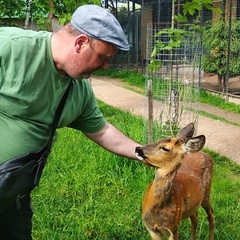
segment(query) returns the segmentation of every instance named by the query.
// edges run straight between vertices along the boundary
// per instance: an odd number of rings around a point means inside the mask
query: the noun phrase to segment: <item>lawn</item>
[[[38,240],[42,239],[51,240],[88,240],[93,239],[100,240],[146,240],[150,238],[142,223],[141,214],[141,206],[143,195],[149,183],[154,178],[154,169],[137,162],[133,161],[111,154],[90,141],[82,134],[72,129],[64,128],[58,131],[58,140],[55,145],[39,186],[32,194],[34,211],[33,226],[33,239]],[[212,202],[216,219],[215,240],[239,240],[240,204],[240,166],[214,152],[204,149],[214,158],[214,173],[212,191]],[[112,123],[128,135],[141,143],[143,139],[143,120],[130,114],[100,103],[101,109],[108,121]],[[200,220],[198,232],[198,239],[208,239],[208,228],[207,221],[204,211],[200,209],[199,214]],[[180,239],[190,239],[189,220],[184,220],[181,225]]]

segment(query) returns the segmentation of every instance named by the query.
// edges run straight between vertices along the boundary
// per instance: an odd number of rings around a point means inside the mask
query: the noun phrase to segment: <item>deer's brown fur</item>
[[[192,138],[194,125],[190,124],[181,130],[176,138],[171,138],[160,140],[156,143],[150,144],[136,149],[137,156],[149,164],[157,168],[154,180],[148,187],[143,201],[142,210],[142,214],[144,223],[151,236],[152,240],[162,240],[166,236],[170,240],[177,240],[179,237],[178,228],[182,219],[190,217],[191,221],[191,239],[195,240],[198,218],[197,212],[200,205],[204,208],[207,214],[209,223],[209,239],[213,240],[214,236],[213,232],[214,226],[214,216],[210,201],[210,191],[211,187],[213,166],[211,156],[202,152],[198,152],[203,146],[205,142],[205,137],[201,135],[197,137]]]

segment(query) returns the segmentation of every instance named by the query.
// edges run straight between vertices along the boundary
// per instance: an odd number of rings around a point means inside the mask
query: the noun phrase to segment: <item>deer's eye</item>
[[[164,151],[169,152],[170,150],[165,147],[160,147],[160,149]]]

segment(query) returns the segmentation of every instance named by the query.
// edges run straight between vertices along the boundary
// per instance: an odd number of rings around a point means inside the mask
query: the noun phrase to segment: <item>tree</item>
[[[229,76],[232,76],[240,74],[240,41],[239,43],[240,35],[240,21],[233,20],[231,26],[231,33],[229,36],[229,23],[224,20],[221,20],[216,23],[212,24],[212,22],[208,22],[205,28],[203,36],[203,44],[205,51],[203,55],[202,67],[205,72],[209,73],[218,74],[218,85],[225,85],[226,76],[229,69]],[[230,40],[230,51],[228,51],[229,42]],[[227,62],[228,56],[230,60],[229,65]]]
[[[51,27],[51,19],[53,15],[59,17],[59,24],[64,24],[68,22],[71,18],[72,13],[76,10],[76,8],[82,5],[90,4],[94,4],[99,5],[101,4],[100,0],[40,0],[10,0],[6,1],[0,0],[0,18],[6,18],[9,20],[5,24],[12,25],[15,23],[11,20],[14,18],[21,19],[25,19],[25,26],[29,19],[37,23],[39,30],[51,30],[50,25]],[[1,26],[3,23],[0,22]]]
[[[18,18],[24,18],[25,12],[26,7],[25,0],[7,0],[9,1],[0,0],[0,25],[1,25],[5,24],[5,19],[8,19],[8,21],[7,21],[9,25],[14,25],[13,19],[17,17]]]

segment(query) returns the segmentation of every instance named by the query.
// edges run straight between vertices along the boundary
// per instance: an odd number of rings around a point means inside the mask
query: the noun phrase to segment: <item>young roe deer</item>
[[[142,214],[144,223],[146,228],[150,234],[152,240],[162,240],[166,236],[170,240],[177,240],[179,236],[178,228],[182,219],[190,217],[191,223],[191,240],[196,240],[196,232],[198,221],[197,211],[200,206],[204,208],[207,214],[209,223],[209,239],[214,240],[214,216],[210,201],[210,193],[213,169],[211,156],[200,151],[205,143],[205,136],[201,135],[196,137],[192,137],[194,132],[194,124],[190,123],[178,133],[176,138],[169,138],[161,140],[155,143],[136,148],[136,155],[139,159],[144,160],[147,164],[156,168],[156,173],[153,182],[149,185],[144,198],[142,208]]]

